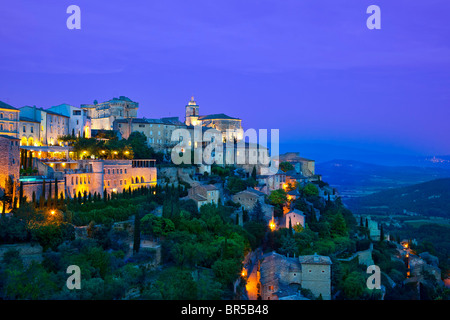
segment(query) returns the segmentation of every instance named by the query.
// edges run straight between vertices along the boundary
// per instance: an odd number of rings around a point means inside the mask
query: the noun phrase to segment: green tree
[[[286,162],[281,162],[279,165],[280,170],[284,171],[282,172],[286,172],[292,170],[294,170],[295,169],[293,165],[289,162],[285,161]]]

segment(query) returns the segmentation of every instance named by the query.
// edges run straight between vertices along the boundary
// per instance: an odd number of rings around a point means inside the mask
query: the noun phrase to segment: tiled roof
[[[2,101],[0,101],[0,108],[3,109],[18,110],[18,109]]]
[[[20,121],[31,122],[39,123],[39,121],[26,117],[20,116],[19,119]]]
[[[11,140],[19,140],[21,139],[12,136],[1,134],[0,133],[0,138],[3,138]]]
[[[331,259],[327,256],[322,256],[315,254],[313,255],[311,255],[299,256],[299,260],[301,264],[316,264],[331,265],[332,263]]]
[[[207,190],[212,191],[217,190],[219,189],[215,186],[210,184],[208,185],[203,185],[203,187]]]
[[[289,258],[283,255],[279,254],[275,252],[271,252],[263,256],[260,269],[260,280],[262,285],[276,281],[282,280],[282,273],[284,274],[288,272],[301,272],[301,266],[297,258]]]
[[[224,120],[242,120],[238,118],[234,118],[229,116],[222,113],[218,114],[214,114],[202,116],[199,116],[199,120],[217,120],[215,119]]]

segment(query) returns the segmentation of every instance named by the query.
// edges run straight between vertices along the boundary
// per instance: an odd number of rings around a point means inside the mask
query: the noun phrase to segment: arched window
[[[144,177],[142,175],[141,179],[141,183],[144,183]]]

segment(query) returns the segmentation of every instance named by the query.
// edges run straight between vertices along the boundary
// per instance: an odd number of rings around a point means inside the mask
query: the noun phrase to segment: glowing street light
[[[55,213],[55,210],[51,210],[50,213],[51,215],[55,215],[56,211]]]
[[[270,227],[271,231],[274,231],[276,227],[275,221],[274,220],[272,216],[272,219],[269,224],[269,229]]]

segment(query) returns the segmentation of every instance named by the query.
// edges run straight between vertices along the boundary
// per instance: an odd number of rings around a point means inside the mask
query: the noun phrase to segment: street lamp
[[[269,229],[270,227],[271,231],[274,231],[276,227],[276,225],[274,220],[273,217],[269,224]]]

